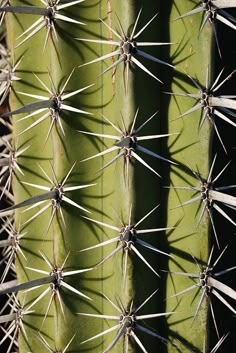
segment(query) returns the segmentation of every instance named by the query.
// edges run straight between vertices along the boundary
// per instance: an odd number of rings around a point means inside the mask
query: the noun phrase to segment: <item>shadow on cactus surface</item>
[[[236,216],[235,150],[236,104],[235,46],[236,4],[235,0],[28,0],[0,0],[0,121],[1,127],[0,150],[0,252],[0,351],[4,353],[60,353],[88,352],[145,353],[233,353],[235,345],[236,284],[235,280]]]

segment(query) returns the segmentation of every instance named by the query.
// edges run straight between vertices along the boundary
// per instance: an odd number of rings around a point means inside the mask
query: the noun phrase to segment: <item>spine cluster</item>
[[[234,165],[232,148],[226,140],[225,130],[235,128],[236,95],[230,89],[236,71],[227,69],[219,26],[234,34],[236,23],[233,13],[236,0],[196,0],[196,6],[187,0],[180,0],[163,5],[161,1],[73,0],[0,1],[0,18],[3,36],[0,46],[0,119],[2,131],[0,142],[0,175],[1,225],[0,294],[3,303],[0,309],[0,350],[7,353],[50,352],[143,352],[192,352],[205,353],[228,352],[227,341],[233,342],[233,325],[230,320],[236,313],[235,261],[227,253],[234,244],[236,198],[234,181],[224,182],[224,176]],[[225,310],[229,324],[226,329],[222,323],[221,310]],[[220,61],[219,69],[213,65]]]

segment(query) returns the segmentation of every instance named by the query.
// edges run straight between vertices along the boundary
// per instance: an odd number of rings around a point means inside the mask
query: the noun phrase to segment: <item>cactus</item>
[[[236,314],[233,254],[236,198],[234,194],[233,167],[233,143],[226,137],[229,130],[234,134],[236,105],[233,85],[235,69],[224,65],[227,55],[222,38],[234,38],[235,22],[234,14],[235,0],[188,1],[180,0],[165,2],[149,0],[84,0],[70,1],[56,0],[26,1],[1,1],[0,13],[2,26],[6,29],[7,50],[2,47],[0,83],[1,123],[4,131],[1,141],[1,199],[3,203],[0,247],[2,248],[0,294],[4,300],[0,317],[1,328],[0,345],[4,352],[100,352],[194,352],[203,353],[228,352],[234,341],[232,317]]]

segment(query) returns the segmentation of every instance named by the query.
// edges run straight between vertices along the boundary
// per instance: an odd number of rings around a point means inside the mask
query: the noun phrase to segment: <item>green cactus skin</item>
[[[75,24],[62,21],[56,22],[58,41],[49,38],[42,55],[46,31],[45,27],[16,49],[19,37],[39,16],[19,14],[6,14],[8,43],[14,63],[24,54],[18,73],[22,80],[15,82],[10,97],[10,107],[12,111],[37,100],[14,92],[21,92],[50,97],[49,93],[43,89],[33,72],[52,90],[49,74],[57,90],[61,89],[74,68],[75,69],[66,87],[66,93],[94,85],[66,100],[66,104],[92,114],[82,114],[66,111],[61,120],[65,133],[64,137],[59,124],[53,126],[48,141],[44,143],[50,124],[49,118],[23,134],[20,133],[35,121],[35,117],[18,122],[24,115],[13,115],[13,135],[19,146],[31,146],[19,160],[25,175],[14,177],[12,186],[16,204],[42,192],[20,181],[51,187],[36,162],[53,178],[52,167],[59,183],[65,178],[72,165],[77,162],[65,186],[93,185],[66,193],[69,198],[92,213],[85,212],[63,201],[62,207],[66,228],[59,213],[54,218],[46,236],[46,231],[51,215],[51,208],[23,227],[27,234],[20,242],[28,261],[22,259],[16,263],[18,284],[44,276],[25,267],[36,268],[47,272],[51,271],[38,251],[43,251],[55,266],[60,267],[68,255],[64,272],[95,267],[119,245],[115,243],[86,251],[80,251],[118,236],[118,232],[101,223],[120,228],[124,225],[135,224],[160,204],[136,229],[174,228],[166,231],[141,234],[140,239],[171,256],[169,257],[138,245],[137,249],[160,276],[156,276],[134,250],[128,255],[125,287],[123,283],[123,263],[125,251],[122,247],[114,256],[90,271],[65,277],[65,282],[93,300],[88,300],[64,287],[60,289],[60,297],[64,310],[63,315],[58,297],[53,301],[45,321],[44,318],[51,296],[51,291],[32,307],[33,313],[26,316],[24,320],[28,343],[21,332],[19,336],[19,352],[49,352],[38,336],[40,332],[53,350],[62,352],[73,337],[67,352],[105,352],[115,337],[115,331],[86,343],[80,343],[119,323],[114,321],[80,315],[76,313],[109,315],[118,316],[117,311],[103,295],[108,296],[117,306],[120,302],[128,309],[134,300],[134,308],[142,304],[155,290],[159,289],[137,315],[176,312],[159,318],[146,319],[139,324],[169,341],[163,343],[159,338],[137,331],[137,336],[148,352],[203,352],[204,339],[209,340],[210,331],[215,329],[205,301],[193,323],[193,318],[201,295],[194,290],[177,297],[172,296],[190,286],[193,282],[190,278],[170,273],[177,271],[181,272],[198,273],[198,269],[192,255],[202,264],[206,264],[210,252],[211,234],[209,218],[205,216],[197,228],[199,203],[175,208],[193,195],[189,190],[175,190],[175,186],[198,185],[186,163],[203,177],[207,177],[212,158],[212,127],[207,120],[199,130],[201,115],[200,109],[187,117],[177,118],[193,106],[194,100],[184,97],[176,97],[163,92],[186,93],[197,93],[186,73],[204,85],[207,68],[213,83],[215,53],[212,26],[208,23],[199,35],[201,23],[201,13],[175,21],[178,16],[192,10],[192,1],[180,0],[163,4],[159,1],[87,0],[62,10],[64,14],[87,25]],[[100,75],[112,62],[113,58],[87,65],[81,66],[114,50],[110,45],[79,40],[75,38],[117,40],[115,34],[102,23],[101,19],[120,34],[117,16],[126,32],[130,33],[141,7],[142,11],[137,27],[138,32],[157,12],[158,15],[139,36],[136,42],[171,42],[171,45],[140,47],[143,51],[175,66],[175,69],[159,64],[137,55],[137,59],[152,73],[163,81],[163,85],[136,65],[130,72],[127,88],[124,84],[123,63],[107,73]],[[102,167],[114,157],[116,152],[88,160],[84,160],[114,145],[114,140],[90,135],[84,132],[111,135],[117,135],[117,131],[103,117],[107,118],[116,126],[122,129],[121,114],[127,129],[131,127],[138,108],[136,127],[140,126],[150,117],[158,111],[137,136],[147,136],[157,134],[177,134],[163,138],[140,141],[140,145],[176,163],[172,164],[141,152],[136,152],[161,178],[133,157],[129,167],[129,179],[125,173],[123,156],[115,163],[101,171]],[[122,336],[111,352],[138,352],[142,349],[139,342],[129,338],[129,349],[125,351],[125,340]],[[40,288],[20,294],[20,300],[25,301],[27,307],[47,289],[48,283]],[[30,212],[15,211],[15,224],[23,224],[40,209],[34,207]],[[32,0],[26,4],[43,7],[39,0],[37,4]],[[26,5],[21,1],[11,1],[11,5]]]
[[[175,257],[176,262],[169,262],[169,271],[182,271],[181,268],[188,272],[198,273],[198,268],[192,260],[191,254],[198,259],[206,261],[208,257],[208,245],[209,241],[208,234],[208,217],[204,217],[202,223],[197,227],[198,218],[200,213],[195,214],[199,203],[195,203],[170,211],[177,205],[189,199],[192,194],[187,191],[171,189],[167,197],[167,220],[168,224],[179,224],[169,238],[170,246]],[[170,41],[180,43],[179,46],[186,44],[184,48],[174,60],[180,63],[171,83],[171,92],[193,92],[195,88],[191,85],[191,81],[186,80],[185,73],[196,78],[200,83],[205,84],[207,67],[213,73],[212,52],[212,29],[209,23],[199,36],[201,16],[192,16],[180,21],[174,22],[170,29]],[[178,120],[175,119],[193,106],[192,100],[184,97],[171,98],[167,112],[170,131],[181,131],[180,137],[176,143],[170,146],[170,152],[176,160],[184,165],[188,164],[193,169],[198,168],[200,175],[204,176],[208,174],[209,163],[211,156],[211,126],[206,121],[199,131],[199,125],[201,114],[199,110]],[[202,342],[198,336],[204,337],[207,326],[207,307],[205,302],[199,314],[192,324],[192,318],[185,320],[194,315],[201,293],[193,300],[194,290],[183,295],[179,305],[175,298],[168,299],[166,310],[175,304],[179,319],[178,323],[170,327],[171,331],[177,331],[179,336],[200,350],[202,349]],[[186,277],[174,275],[168,275],[166,286],[166,294],[167,298],[175,292],[177,293],[192,285],[192,280]],[[181,178],[187,178],[189,183],[195,185],[198,181],[180,168],[175,168],[175,172],[170,174],[171,186],[183,186],[187,183]],[[170,21],[178,17],[178,13],[185,13],[192,9],[192,4],[179,1],[171,10]],[[189,341],[188,333],[191,324],[191,341]],[[177,320],[174,315],[171,320],[174,324]],[[174,53],[175,47],[173,46],[170,53]],[[169,352],[176,352],[172,347]],[[199,61],[201,61],[201,68],[199,71]],[[184,240],[175,241],[182,238]],[[179,37],[180,32],[182,37]]]

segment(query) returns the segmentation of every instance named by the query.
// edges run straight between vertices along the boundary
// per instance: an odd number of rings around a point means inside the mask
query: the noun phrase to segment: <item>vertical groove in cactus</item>
[[[16,74],[22,79],[14,81],[9,98],[11,114],[2,115],[3,119],[9,116],[13,123],[13,143],[25,152],[17,158],[24,174],[13,175],[14,211],[15,225],[27,234],[19,241],[27,261],[20,255],[16,262],[17,283],[26,288],[31,284],[36,287],[20,291],[12,300],[23,306],[23,325],[19,330],[19,352],[80,352],[87,350],[94,352],[200,352],[219,352],[229,334],[214,324],[214,314],[219,324],[217,305],[225,305],[229,316],[234,314],[236,294],[219,275],[215,267],[204,276],[204,269],[211,266],[217,258],[226,256],[220,235],[212,230],[217,214],[234,227],[233,209],[225,208],[225,204],[234,209],[235,199],[231,190],[216,189],[210,183],[219,174],[218,159],[212,153],[212,135],[218,131],[207,116],[201,127],[204,108],[198,87],[211,87],[215,80],[215,58],[219,53],[211,17],[202,28],[205,13],[190,12],[195,4],[186,0],[166,3],[136,0],[90,0],[69,2],[49,1],[11,1],[7,12],[11,12],[11,6],[17,6],[16,13],[6,13],[7,41],[13,65],[21,58]],[[227,103],[227,116],[235,101],[233,96]],[[213,162],[209,189],[201,180],[207,181]],[[230,272],[233,277],[233,268],[224,267],[222,274]],[[9,284],[0,284],[0,295]],[[43,23],[46,18],[48,25],[56,25],[51,30]],[[218,205],[213,209],[207,198]],[[0,323],[11,318],[0,316]],[[219,297],[222,293],[226,294],[224,303]],[[204,204],[210,207],[203,213]],[[49,12],[54,4],[56,12]],[[218,15],[217,20],[226,24]],[[204,6],[212,6],[208,0]],[[229,118],[233,121],[233,112]]]

